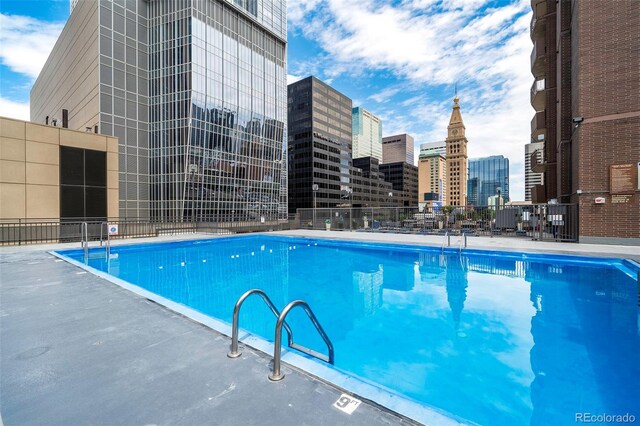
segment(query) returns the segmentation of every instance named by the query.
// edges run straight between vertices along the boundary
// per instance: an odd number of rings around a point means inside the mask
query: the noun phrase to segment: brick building
[[[637,0],[621,0],[613,2],[590,0],[575,2],[568,0],[532,0],[533,16],[530,29],[534,46],[531,57],[531,69],[535,79],[531,91],[531,102],[536,112],[531,123],[533,141],[544,141],[544,155],[531,154],[532,171],[544,173],[544,186],[532,188],[532,202],[545,202],[552,200],[579,204],[579,237],[581,242],[611,242],[640,244],[640,184],[638,176],[640,161],[640,10]]]

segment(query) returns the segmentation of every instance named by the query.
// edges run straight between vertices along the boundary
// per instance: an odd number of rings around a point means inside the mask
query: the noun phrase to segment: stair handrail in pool
[[[285,318],[292,309],[297,306],[301,306],[326,344],[328,349],[328,356],[317,352],[313,350],[294,343],[290,340],[289,346],[297,350],[324,361],[330,364],[334,364],[334,350],[333,345],[308,304],[302,300],[294,300],[285,307],[278,317],[275,330],[274,355],[274,362],[272,374],[268,376],[269,380],[274,381],[278,381],[284,378],[284,374],[281,371],[281,348],[282,330],[283,324],[286,328]]]
[[[444,249],[445,242],[446,242],[449,236],[448,233],[448,231],[446,231],[444,235],[444,236],[441,248],[441,253],[443,253]]]
[[[227,356],[230,358],[237,358],[242,354],[240,353],[238,347],[239,311],[244,301],[253,294],[259,295],[277,319],[280,315],[280,311],[278,310],[264,291],[260,289],[253,289],[246,292],[239,298],[234,307],[232,327],[232,338],[231,349]],[[285,322],[284,326],[288,334],[288,340],[289,346],[293,346],[293,336],[290,327]]]
[[[85,260],[87,259],[88,255],[88,226],[87,222],[82,222],[81,227],[81,244],[84,252]]]

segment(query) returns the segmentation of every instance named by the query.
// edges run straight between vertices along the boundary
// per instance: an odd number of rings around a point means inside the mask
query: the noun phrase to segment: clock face
[[[459,130],[456,129],[452,130],[452,134],[455,135],[459,134],[458,133],[458,131]]]

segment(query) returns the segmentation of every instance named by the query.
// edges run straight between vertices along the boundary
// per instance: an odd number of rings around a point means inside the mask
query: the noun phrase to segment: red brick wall
[[[609,192],[609,166],[613,164],[637,164],[640,159],[640,36],[640,5],[637,0],[618,0],[614,1],[584,0],[573,3],[579,8],[573,11],[572,34],[573,79],[572,84],[572,117],[583,116],[584,121],[573,135],[572,164],[573,177],[572,191],[582,190],[583,195],[571,197],[573,202],[579,202],[579,237],[601,237],[640,238],[640,191],[636,191],[628,204],[613,204]],[[600,196],[605,197],[605,204],[596,205],[593,200]]]
[[[634,164],[634,168],[640,160],[640,117],[582,124],[577,132],[580,144],[579,169],[576,190],[581,189],[579,217],[580,222],[579,236],[588,236],[632,238],[640,238],[640,191],[635,192],[628,204],[613,204],[609,192],[609,166],[613,164]],[[594,204],[595,197],[605,197],[605,204],[599,205]],[[576,197],[571,201],[576,203]]]

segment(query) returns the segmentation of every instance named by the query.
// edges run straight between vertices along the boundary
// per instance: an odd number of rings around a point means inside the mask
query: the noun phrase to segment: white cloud
[[[23,16],[0,14],[0,61],[12,71],[36,79],[54,45],[65,23],[51,23]]]
[[[401,91],[401,87],[388,87],[370,96],[369,95],[369,99],[373,100],[378,103],[383,103],[388,101],[392,97]]]
[[[379,90],[368,98],[383,103],[373,113],[383,118],[385,134],[408,132],[415,136],[416,144],[444,139],[451,110],[451,99],[444,102],[429,95],[430,90],[441,91],[443,87],[457,82],[469,141],[469,156],[474,157],[502,154],[510,159],[512,199],[523,199],[523,146],[530,140],[530,120],[533,114],[529,101],[529,89],[533,80],[530,74],[529,55],[532,46],[529,38],[530,4],[529,0],[514,0],[509,4],[498,7],[487,7],[489,0],[405,0],[393,6],[390,0],[360,0],[356,11],[350,0],[307,0],[289,8],[295,12],[290,18],[290,28],[299,31],[308,39],[316,41],[325,52],[322,63],[323,74],[335,78],[341,75],[356,78],[374,70],[390,72],[402,83],[403,101],[398,103],[397,110],[380,108],[394,103],[385,101],[397,94],[394,87]]]
[[[287,85],[294,83],[304,78],[303,76],[288,74],[287,77]]]
[[[15,102],[2,97],[0,97],[0,116],[28,121],[30,120],[30,110],[28,102]]]

